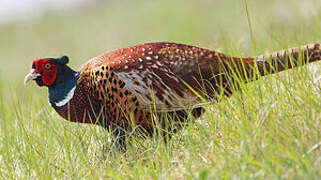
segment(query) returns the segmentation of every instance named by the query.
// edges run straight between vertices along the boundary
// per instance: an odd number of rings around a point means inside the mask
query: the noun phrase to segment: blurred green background
[[[72,66],[79,69],[80,65],[90,58],[104,52],[117,48],[129,46],[147,42],[160,41],[171,41],[189,44],[212,49],[220,49],[226,52],[230,49],[237,49],[248,56],[290,46],[302,45],[306,43],[320,41],[320,16],[321,2],[317,0],[307,0],[303,1],[297,0],[271,0],[267,1],[261,0],[248,0],[248,8],[253,30],[253,35],[257,48],[253,51],[253,44],[250,35],[244,0],[162,0],[158,1],[138,0],[125,0],[111,1],[100,1],[72,9],[52,10],[43,12],[39,17],[12,23],[0,25],[0,60],[3,64],[0,68],[2,78],[13,83],[22,82],[23,76],[28,70],[33,59],[44,57],[56,57],[64,54],[70,56]]]

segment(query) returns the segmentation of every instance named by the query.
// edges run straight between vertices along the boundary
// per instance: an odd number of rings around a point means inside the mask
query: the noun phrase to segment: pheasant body
[[[47,63],[43,60],[54,61],[52,65],[58,70],[56,77],[50,76],[49,80],[56,79],[52,84],[42,82],[47,71],[41,72],[41,68],[35,68],[34,74],[39,74],[34,78],[38,85],[45,85],[49,87],[49,95],[53,100],[55,95],[53,89],[65,89],[60,87],[68,87],[65,91],[65,95],[57,102],[50,102],[56,111],[65,119],[75,122],[93,123],[108,127],[122,127],[127,128],[131,123],[139,125],[148,130],[153,129],[152,112],[182,112],[185,108],[195,109],[201,107],[202,102],[198,96],[206,96],[212,98],[221,93],[228,95],[232,93],[230,86],[232,73],[236,73],[246,82],[255,80],[253,74],[256,68],[261,75],[273,74],[305,63],[321,60],[320,44],[313,44],[278,52],[263,56],[244,58],[231,57],[222,53],[192,46],[181,44],[161,42],[159,43],[149,43],[115,50],[98,56],[85,63],[80,72],[70,71],[66,63],[66,57],[59,59],[42,59],[34,61],[33,66],[40,66]],[[68,74],[67,70],[70,75],[59,80],[60,74]]]

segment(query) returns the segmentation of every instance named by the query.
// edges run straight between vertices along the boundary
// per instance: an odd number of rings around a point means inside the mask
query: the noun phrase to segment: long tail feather
[[[313,62],[321,60],[321,48],[319,43],[314,43],[316,44],[311,44],[299,47],[292,48],[271,53],[271,54],[262,55],[257,57],[240,58],[234,57],[229,58],[225,56],[221,58],[225,68],[230,74],[231,72],[237,75],[247,82],[255,80],[258,77],[254,74],[258,72],[262,76],[276,73],[299,66],[301,66]]]
[[[275,52],[271,54],[259,56],[256,59],[256,61],[260,74],[263,75],[271,74],[279,72],[299,66],[312,62],[319,61],[321,60],[321,51],[320,44],[316,43],[318,44],[311,44],[286,50]]]

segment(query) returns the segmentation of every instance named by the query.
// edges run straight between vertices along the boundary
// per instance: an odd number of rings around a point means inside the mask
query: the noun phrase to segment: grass
[[[46,88],[37,88],[33,85],[23,86],[23,76],[30,71],[31,62],[34,58],[67,55],[71,58],[71,66],[77,69],[88,59],[105,51],[151,41],[171,41],[190,44],[213,49],[219,49],[231,55],[255,55],[288,47],[321,41],[321,8],[318,0],[300,1],[247,1],[247,10],[244,1],[185,1],[181,0],[145,1],[124,1],[110,1],[88,9],[56,13],[50,12],[41,18],[19,23],[0,26],[0,58],[2,64],[0,68],[0,179],[63,179],[100,179],[104,178],[119,179],[256,179],[321,179],[321,147],[313,149],[321,140],[321,82],[312,82],[316,77],[321,75],[321,64],[317,63],[263,78],[255,82],[241,85],[241,89],[230,98],[222,97],[218,103],[205,106],[206,112],[200,119],[190,119],[189,125],[177,132],[166,146],[160,137],[148,138],[130,137],[127,155],[119,154],[112,145],[108,132],[97,126],[77,124],[68,122],[59,117],[49,105]]]

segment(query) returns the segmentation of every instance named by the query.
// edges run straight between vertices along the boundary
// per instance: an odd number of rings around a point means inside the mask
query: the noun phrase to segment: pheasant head
[[[50,103],[54,108],[58,108],[64,105],[72,98],[75,88],[77,80],[79,77],[79,73],[72,70],[67,64],[69,62],[69,58],[67,56],[63,56],[59,58],[46,58],[34,60],[32,64],[32,68],[29,74],[27,74],[24,80],[25,84],[33,80],[35,81],[37,85],[41,87],[44,86],[48,87],[49,91],[49,99]]]

